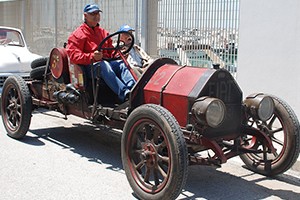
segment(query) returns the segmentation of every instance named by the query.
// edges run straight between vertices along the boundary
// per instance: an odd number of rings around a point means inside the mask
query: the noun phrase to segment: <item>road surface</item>
[[[122,166],[120,148],[120,133],[109,129],[92,126],[85,120],[72,116],[68,120],[64,120],[62,115],[57,113],[44,111],[43,113],[34,113],[29,131],[23,140],[19,141],[8,137],[1,121],[0,126],[0,200],[30,200],[34,199],[55,200],[61,199],[65,200],[100,199],[127,200],[136,199],[131,188],[128,183]],[[197,166],[190,166],[187,184],[178,199],[182,200],[193,199],[229,199],[233,200],[248,199],[300,199],[300,173],[292,170],[273,179],[256,174],[242,167],[242,163],[238,158],[234,158],[220,168]]]

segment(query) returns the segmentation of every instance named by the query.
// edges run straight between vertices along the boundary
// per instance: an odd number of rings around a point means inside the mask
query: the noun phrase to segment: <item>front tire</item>
[[[262,151],[262,153],[247,153],[240,156],[242,160],[249,169],[255,172],[268,176],[274,176],[282,173],[288,170],[296,161],[299,155],[300,135],[299,126],[299,122],[295,114],[289,105],[278,97],[272,96],[275,104],[275,110],[273,115],[270,120],[266,122],[262,122],[258,125],[253,122],[248,121],[254,128],[258,128],[263,131],[268,135],[272,142],[272,143],[276,150],[277,151],[273,153],[267,152],[266,146],[254,136],[246,136],[244,139],[245,147],[250,146]]]
[[[19,76],[11,76],[6,79],[3,86],[2,95],[1,107],[2,113],[2,118],[4,126],[9,136],[13,138],[18,139],[23,138],[27,132],[31,121],[32,103],[32,98],[28,87],[25,81]]]
[[[163,199],[167,199],[171,200],[176,198],[180,193],[185,184],[187,177],[188,160],[186,143],[179,125],[174,116],[166,109],[158,105],[146,104],[135,109],[130,115],[126,122],[122,136],[122,160],[124,169],[128,180],[135,194],[141,199],[150,199],[154,200]]]

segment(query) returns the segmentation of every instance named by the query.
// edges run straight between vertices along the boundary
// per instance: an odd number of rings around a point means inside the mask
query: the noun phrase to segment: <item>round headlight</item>
[[[246,104],[248,114],[250,114],[253,118],[258,119],[264,121],[270,119],[274,112],[274,108],[275,106],[272,97],[268,96],[264,94],[258,93],[260,94],[255,94],[249,95],[244,101],[245,106]]]
[[[196,118],[201,124],[211,126],[209,127],[215,128],[217,127],[223,122],[225,114],[225,107],[224,103],[220,100],[215,98],[203,97],[198,99],[197,99],[192,108],[192,112]]]
[[[222,122],[224,118],[225,112],[225,106],[223,102],[219,100],[213,100],[209,105],[207,109],[206,116],[206,120],[209,126],[214,127],[215,127],[219,126]]]
[[[272,115],[274,111],[274,102],[272,98],[268,96],[265,96],[261,101],[258,108],[258,115],[261,120],[264,121],[268,120]]]

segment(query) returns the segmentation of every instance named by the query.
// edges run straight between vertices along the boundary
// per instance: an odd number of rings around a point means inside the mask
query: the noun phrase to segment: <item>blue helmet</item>
[[[126,24],[124,25],[122,25],[119,29],[119,31],[134,31],[134,29],[128,25]]]

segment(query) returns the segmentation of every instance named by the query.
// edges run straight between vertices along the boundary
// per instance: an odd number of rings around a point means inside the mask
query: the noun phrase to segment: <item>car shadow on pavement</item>
[[[261,175],[257,175],[250,171],[239,166],[242,171],[242,175],[224,171],[206,166],[189,166],[189,173],[186,185],[183,190],[178,199],[182,200],[203,198],[204,199],[229,199],[233,200],[246,199],[262,199],[270,197],[270,193],[282,199],[298,199],[300,193],[291,189],[281,189],[283,188],[274,189],[262,185],[259,183],[269,180],[276,180],[282,183],[296,187],[300,187],[300,183],[299,179],[293,181],[286,175],[281,175],[272,179]],[[96,127],[92,125],[82,124],[73,124],[73,127],[67,128],[62,126],[53,128],[31,129],[28,131],[33,134],[27,134],[21,142],[31,145],[47,145],[48,142],[54,143],[64,149],[69,150],[86,158],[91,162],[102,164],[104,163],[109,165],[108,169],[115,171],[119,171],[123,170],[121,158],[121,134],[111,129],[103,127]],[[246,179],[252,176],[256,177],[250,180]],[[132,194],[134,199],[135,194]]]
[[[242,168],[240,173],[236,173],[236,168],[235,168],[229,172],[219,170],[212,167],[206,166],[189,166],[189,173],[186,186],[178,199],[182,200],[191,199],[195,199],[200,197],[204,199],[229,199],[233,200],[248,199],[254,200],[270,198],[272,196],[280,197],[278,199],[299,199],[300,191],[300,180],[291,181],[290,178],[285,175],[280,175],[277,177],[271,178],[256,174],[250,171]],[[263,182],[270,181],[274,185],[278,184],[285,185],[294,187],[298,187],[299,191],[294,191],[293,188],[280,187],[276,188],[272,188],[271,185],[264,186]]]
[[[102,164],[104,163],[109,164],[111,170],[117,171],[122,170],[121,151],[121,135],[114,131],[108,128],[102,127],[97,127],[90,125],[77,124],[73,124],[73,127],[69,128],[63,127],[62,126],[58,127],[47,128],[37,129],[30,129],[29,132],[33,134],[33,137],[28,134],[21,141],[28,144],[35,145],[40,145],[43,143],[50,142],[62,147],[63,149],[67,149],[79,155],[88,159],[88,161],[97,163]]]

